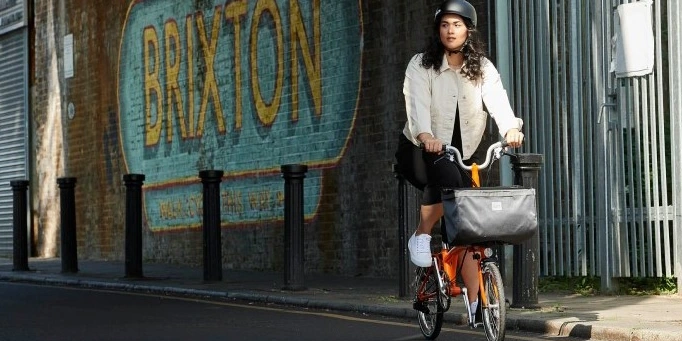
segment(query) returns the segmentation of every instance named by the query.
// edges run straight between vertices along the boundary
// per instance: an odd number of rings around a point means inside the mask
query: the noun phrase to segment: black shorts
[[[462,169],[457,164],[445,159],[438,160],[443,156],[435,153],[429,153],[422,150],[411,142],[401,133],[399,139],[398,148],[395,154],[399,170],[405,179],[418,189],[423,191],[422,201],[422,205],[432,205],[442,202],[441,195],[442,188],[457,188],[470,187],[472,184],[470,172]],[[474,162],[481,163],[478,161],[479,157],[478,152],[468,160],[463,161],[468,165]]]

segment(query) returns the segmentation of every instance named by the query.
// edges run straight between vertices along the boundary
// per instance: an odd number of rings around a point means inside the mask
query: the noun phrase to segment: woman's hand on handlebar
[[[417,137],[423,147],[424,150],[431,153],[442,153],[443,149],[443,143],[438,139],[434,137],[428,133],[420,133]]]
[[[521,146],[523,142],[524,138],[524,134],[517,129],[515,128],[511,128],[513,129],[508,130],[505,136],[505,140],[510,147],[516,148]]]

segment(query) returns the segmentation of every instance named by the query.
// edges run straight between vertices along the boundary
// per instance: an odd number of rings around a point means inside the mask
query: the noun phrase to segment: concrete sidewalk
[[[193,295],[291,305],[319,309],[360,312],[370,314],[414,318],[416,323],[415,312],[411,307],[411,298],[398,298],[398,280],[357,277],[310,275],[305,278],[306,290],[298,291],[282,290],[284,279],[281,273],[239,271],[224,269],[222,282],[203,282],[203,268],[163,264],[143,264],[144,278],[136,279],[124,278],[125,272],[124,263],[120,261],[78,261],[79,272],[75,274],[61,274],[61,259],[29,259],[29,271],[12,271],[12,261],[0,259],[0,281],[18,281],[40,284],[76,286],[94,288],[148,292],[172,295]],[[682,296],[603,296],[585,297],[577,295],[539,294],[539,303],[542,308],[537,310],[507,309],[507,324],[509,328],[553,335],[568,335],[588,339],[616,341],[635,340],[682,341]],[[446,314],[445,323],[462,324],[464,320],[463,311],[459,296]],[[511,292],[506,295],[511,300]]]

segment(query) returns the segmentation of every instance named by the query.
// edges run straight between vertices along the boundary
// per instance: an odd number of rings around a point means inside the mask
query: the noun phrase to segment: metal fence
[[[682,230],[680,215],[682,185],[679,180],[682,163],[680,80],[680,6],[677,0],[656,0],[651,6],[655,60],[653,73],[639,77],[616,78],[610,67],[614,53],[612,47],[617,6],[628,1],[526,0],[502,0],[495,3],[507,10],[507,21],[498,16],[497,34],[510,40],[509,51],[500,50],[502,60],[508,52],[510,63],[510,95],[516,112],[525,120],[528,139],[523,151],[543,154],[545,162],[540,175],[540,193],[541,245],[540,274],[544,276],[602,276],[602,285],[609,286],[612,277],[680,277]]]

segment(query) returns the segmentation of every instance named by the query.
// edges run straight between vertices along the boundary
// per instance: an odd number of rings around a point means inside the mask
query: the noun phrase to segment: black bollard
[[[533,237],[519,245],[514,245],[513,250],[513,297],[511,307],[516,308],[534,309],[539,308],[538,297],[539,263],[539,253],[540,245],[538,232]],[[537,189],[539,172],[543,161],[543,156],[540,154],[516,154],[517,158],[512,158],[512,167],[514,171],[514,184],[522,186]]]
[[[64,177],[56,179],[60,189],[61,231],[61,250],[60,248],[61,257],[62,273],[74,273],[78,272],[77,257],[77,242],[75,208],[75,195],[76,177]]]
[[[10,182],[13,193],[13,271],[28,271],[28,236],[27,213],[27,190],[30,182],[26,180],[15,180]]]
[[[125,217],[125,277],[130,278],[143,278],[142,259],[142,186],[145,179],[145,174],[127,174],[123,176],[123,181],[126,188]]]
[[[395,176],[398,180],[398,244],[398,267],[399,297],[404,298],[411,294],[410,291],[410,282],[409,269],[410,267],[407,247],[408,231],[407,219],[409,215],[408,194],[408,184],[407,182],[400,172],[397,164],[393,164],[393,171]]]
[[[303,180],[307,171],[307,166],[298,164],[281,165],[281,171],[285,180],[284,197],[284,229],[285,227],[284,244],[285,251],[284,278],[285,290],[304,290],[304,201]]]
[[[204,170],[199,173],[203,187],[203,249],[204,281],[219,281],[223,279],[222,270],[221,231],[220,196],[220,184],[224,173],[220,170]]]

